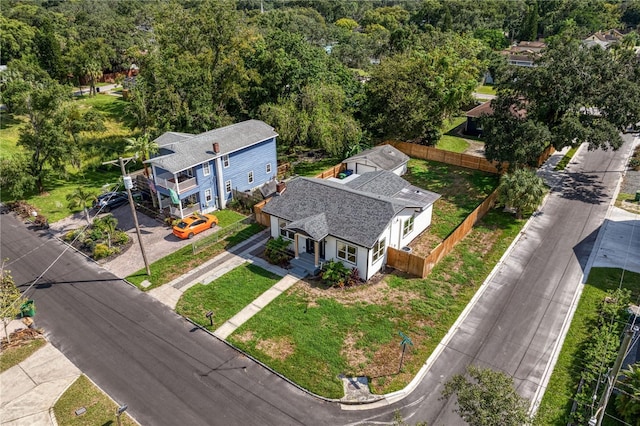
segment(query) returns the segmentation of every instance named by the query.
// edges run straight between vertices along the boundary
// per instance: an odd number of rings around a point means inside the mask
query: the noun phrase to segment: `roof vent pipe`
[[[213,152],[217,154],[220,152],[219,144],[218,142],[214,142],[213,145]]]

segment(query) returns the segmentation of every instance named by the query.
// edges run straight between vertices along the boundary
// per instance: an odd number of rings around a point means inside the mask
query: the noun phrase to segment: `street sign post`
[[[413,344],[411,340],[407,335],[400,331],[398,333],[402,338],[401,344],[402,348],[401,358],[399,368],[399,372],[401,372],[403,363],[403,360],[407,344],[413,346]]]

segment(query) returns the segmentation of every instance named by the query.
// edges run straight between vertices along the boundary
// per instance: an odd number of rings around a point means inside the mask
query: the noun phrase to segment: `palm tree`
[[[127,138],[126,141],[128,144],[126,148],[127,151],[133,152],[140,158],[143,163],[145,176],[149,177],[148,167],[145,161],[149,159],[149,156],[158,152],[159,148],[156,142],[150,140],[148,133],[143,134],[143,135],[136,138]]]
[[[112,244],[111,241],[112,235],[115,233],[118,221],[114,216],[110,214],[110,215],[103,217],[101,221],[102,226],[103,226],[108,238],[108,246],[110,249]]]
[[[546,188],[543,180],[536,175],[534,171],[524,168],[518,168],[511,172],[505,174],[501,177],[498,189],[500,202],[506,206],[514,208],[517,218],[521,220],[524,211],[532,211],[540,204],[546,192]]]
[[[91,61],[86,64],[84,71],[89,80],[90,88],[90,96],[94,96],[96,93],[96,82],[99,77],[103,75],[101,67],[99,63],[95,61]]]
[[[68,203],[68,208],[73,209],[80,208],[83,210],[88,224],[91,224],[89,213],[88,209],[96,198],[95,194],[91,193],[87,191],[82,187],[78,187],[71,193],[66,196]]]

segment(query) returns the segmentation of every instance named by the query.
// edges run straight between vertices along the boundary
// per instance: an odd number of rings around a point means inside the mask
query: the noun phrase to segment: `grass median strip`
[[[116,424],[116,417],[115,413],[118,405],[92,383],[86,376],[82,375],[72,384],[56,403],[53,408],[57,423],[61,425],[111,425]],[[138,425],[125,412],[120,418],[122,425],[129,426],[133,426]],[[80,415],[75,414],[77,410],[83,408],[86,410]]]
[[[541,402],[535,424],[540,425],[566,425],[569,421],[569,416],[580,379],[583,356],[580,350],[590,338],[591,325],[599,315],[598,306],[605,297],[608,291],[617,289],[621,282],[623,270],[616,268],[592,268],[581,296],[579,303],[552,374],[544,396]],[[622,282],[622,287],[631,290],[633,299],[640,297],[640,274],[624,270],[624,278]],[[607,424],[606,416],[603,424]]]
[[[279,281],[282,277],[249,263],[245,263],[206,285],[198,284],[185,292],[180,299],[176,307],[176,312],[187,317],[210,330],[214,330],[238,313],[246,306]],[[205,316],[210,310],[214,313],[213,319],[214,323],[213,327],[210,326],[210,320]]]
[[[318,281],[300,281],[234,332],[227,340],[310,391],[327,397],[338,398],[343,396],[342,384],[337,378],[339,374],[369,377],[372,391],[381,394],[401,389],[408,384],[451,326],[525,223],[495,209],[438,265],[426,279],[417,279],[398,274],[386,275],[365,285],[347,289],[327,288]],[[402,371],[398,371],[401,352],[398,330],[407,333],[415,345],[406,351]]]
[[[264,227],[255,223],[239,226],[233,226],[234,232],[221,238],[215,244],[211,244],[194,254],[190,244],[167,256],[154,262],[150,265],[151,275],[147,276],[144,268],[130,275],[126,279],[143,290],[147,291],[166,283],[188,272],[226,250],[242,242],[261,231]],[[217,213],[220,220],[219,224],[222,228],[219,232],[225,235],[225,228],[237,222],[241,215],[231,211],[226,210]],[[140,284],[146,279],[152,284],[144,289]]]

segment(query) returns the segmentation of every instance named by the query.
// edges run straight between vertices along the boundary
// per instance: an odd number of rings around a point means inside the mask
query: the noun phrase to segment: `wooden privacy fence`
[[[425,258],[400,250],[389,247],[387,251],[387,266],[400,270],[409,274],[425,278],[437,263],[445,256],[450,253],[456,244],[469,234],[473,227],[495,204],[499,192],[495,190],[472,212],[468,216],[460,225]]]
[[[255,204],[253,208],[255,216],[255,221],[263,226],[270,227],[270,216],[262,212],[263,207],[272,199],[268,198],[256,204]]]
[[[341,163],[337,165],[336,165],[331,168],[326,170],[315,176],[315,178],[325,179],[338,176],[338,174],[345,170],[346,170],[346,165],[345,163]]]
[[[454,165],[483,171],[493,173],[499,173],[497,162],[491,162],[483,157],[475,156],[443,150],[434,147],[405,142],[395,141],[388,141],[384,143],[393,146],[410,157],[441,162]]]

